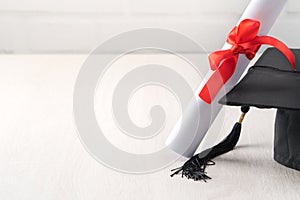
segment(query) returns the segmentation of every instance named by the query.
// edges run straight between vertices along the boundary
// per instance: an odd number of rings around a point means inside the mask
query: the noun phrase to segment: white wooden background
[[[118,33],[138,28],[149,27],[165,28],[177,31],[186,35],[205,46],[209,50],[214,50],[220,48],[224,41],[224,37],[236,22],[247,5],[250,0],[191,0],[187,1],[183,0],[76,0],[0,0],[0,53],[86,53],[93,49],[101,42]],[[280,18],[272,30],[271,34],[283,40],[290,46],[295,47],[300,46],[299,34],[300,28],[300,2],[297,0],[289,0],[285,9]],[[114,51],[114,49],[107,51]]]
[[[248,115],[238,147],[235,151],[216,159],[217,165],[208,169],[208,173],[214,178],[207,184],[190,181],[177,177],[173,179],[169,178],[170,169],[182,164],[183,160],[158,172],[144,175],[130,175],[117,172],[101,165],[87,153],[77,137],[72,110],[72,98],[75,80],[79,70],[87,55],[83,54],[71,55],[69,53],[88,53],[100,43],[113,35],[129,30],[146,27],[166,28],[185,34],[203,45],[209,50],[219,49],[224,41],[224,37],[240,17],[249,0],[173,0],[59,0],[0,0],[0,53],[16,53],[17,55],[0,55],[0,200],[85,200],[104,199],[137,200],[170,199],[175,200],[192,199],[247,199],[293,200],[300,199],[300,173],[277,164],[272,158],[274,110],[263,110],[253,109]],[[299,32],[300,28],[300,2],[296,0],[289,0],[287,6],[271,32],[271,34],[285,41],[291,48],[300,46]],[[166,96],[155,96],[162,104],[166,105],[170,121],[158,142],[161,146],[180,114],[176,102],[168,103]],[[238,109],[228,107],[224,112],[226,119],[222,128],[226,135],[239,114]],[[191,86],[195,89],[201,80],[196,76],[189,76]],[[143,62],[148,59],[139,56],[130,58],[126,65],[131,66],[133,60]],[[135,113],[131,113],[134,119],[142,123],[148,122],[146,115],[136,117]],[[171,60],[172,68],[184,67],[175,60]],[[126,141],[116,141],[126,148]],[[161,55],[156,55],[158,59],[166,59]],[[24,53],[33,53],[33,55],[19,55]],[[47,53],[44,55],[34,55],[36,53]],[[116,48],[107,51],[115,52]],[[67,53],[66,55],[57,55],[61,53]],[[145,147],[142,145],[130,147]],[[210,132],[211,138],[214,132]]]

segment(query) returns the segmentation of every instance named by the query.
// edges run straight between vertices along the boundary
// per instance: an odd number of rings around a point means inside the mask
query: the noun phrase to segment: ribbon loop
[[[267,44],[275,47],[281,51],[288,59],[295,71],[296,69],[296,64],[295,57],[291,50],[283,43],[275,38],[268,36],[257,36],[260,26],[260,22],[255,20],[249,19],[244,19],[238,26],[233,28],[228,37],[226,41],[233,46],[227,50],[220,50],[212,53],[209,56],[210,67],[214,72],[205,85],[199,94],[200,98],[206,102],[210,104],[214,99],[220,90],[223,86],[230,78],[234,73],[238,60],[239,54],[244,54],[250,60],[254,58],[257,52],[262,44]]]

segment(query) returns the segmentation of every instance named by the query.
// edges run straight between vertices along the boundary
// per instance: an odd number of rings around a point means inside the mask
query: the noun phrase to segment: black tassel
[[[207,174],[205,170],[206,166],[213,165],[216,163],[210,159],[212,159],[218,156],[228,152],[232,150],[236,145],[239,139],[241,130],[241,124],[243,120],[245,115],[249,110],[249,106],[242,106],[241,109],[242,113],[239,120],[234,126],[232,130],[229,135],[218,144],[208,149],[207,149],[200,153],[195,155],[187,161],[185,162],[183,166],[175,169],[170,170],[172,171],[176,171],[170,176],[172,177],[175,175],[179,174],[183,177],[185,176],[186,178],[196,180],[194,181],[202,180],[206,182],[207,179],[212,179]]]

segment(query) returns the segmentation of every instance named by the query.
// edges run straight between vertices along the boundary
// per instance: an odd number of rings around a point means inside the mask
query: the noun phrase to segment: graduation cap
[[[237,143],[240,135],[241,125],[245,115],[251,106],[259,108],[276,108],[277,112],[275,122],[274,153],[274,159],[279,163],[286,166],[300,171],[300,72],[294,70],[286,57],[280,51],[275,48],[268,48],[262,55],[255,64],[235,87],[218,101],[222,104],[232,106],[241,106],[242,113],[240,119],[234,126],[229,135],[222,141],[218,144],[200,153],[195,155],[181,167],[173,170],[174,172],[171,176],[180,173],[188,178],[205,181],[210,178],[205,171],[206,166],[215,164],[212,159],[233,149]],[[291,49],[296,58],[296,63],[300,63],[300,49]]]

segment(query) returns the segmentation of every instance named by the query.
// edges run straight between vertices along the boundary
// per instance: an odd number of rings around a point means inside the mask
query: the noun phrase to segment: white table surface
[[[196,182],[178,177],[170,178],[170,169],[180,165],[185,161],[182,159],[158,172],[141,175],[135,175],[117,172],[98,163],[83,147],[77,135],[72,112],[72,99],[74,83],[77,75],[86,55],[0,55],[0,89],[1,93],[0,100],[0,199],[4,200],[67,199],[73,200],[108,199],[136,200],[169,199],[175,200],[194,199],[275,199],[286,200],[300,199],[300,172],[282,166],[273,160],[273,124],[276,110],[266,110],[252,109],[247,116],[239,143],[235,150],[216,159],[216,166],[209,167],[207,171],[212,178],[208,183]],[[226,119],[223,124],[222,130],[223,134],[218,136],[218,140],[226,135],[239,115],[239,108],[227,108],[222,111]],[[169,111],[174,116],[166,127],[165,135],[160,138],[160,146],[180,114],[177,108]],[[139,122],[132,112],[133,119],[138,123],[147,124],[147,118],[142,116]],[[134,60],[146,60],[142,55],[137,55],[130,58],[126,62]],[[208,147],[215,136],[212,132],[205,140]],[[191,76],[191,83],[195,88],[199,82],[196,76]],[[127,151],[138,151],[143,144],[135,146]],[[114,141],[126,148],[133,147],[122,142]],[[158,61],[164,56],[157,56]],[[149,142],[149,149],[154,150]],[[176,62],[170,63],[176,67]],[[147,112],[141,114],[146,117]],[[175,106],[178,104],[174,103],[170,106]]]

